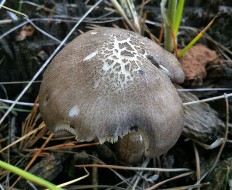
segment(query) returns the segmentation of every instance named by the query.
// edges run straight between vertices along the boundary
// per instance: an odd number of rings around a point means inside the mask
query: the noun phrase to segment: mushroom
[[[180,83],[184,81],[184,74],[178,61],[172,54],[168,52],[152,41],[133,32],[121,29],[100,27],[80,35],[59,52],[48,67],[44,74],[39,94],[39,101],[41,114],[44,121],[48,128],[53,132],[61,130],[66,130],[75,135],[77,140],[81,142],[86,141],[90,141],[97,138],[101,144],[106,141],[111,142],[116,142],[120,138],[133,131],[137,131],[141,136],[144,142],[144,153],[146,157],[153,157],[158,156],[168,151],[175,143],[181,134],[183,126],[183,111],[182,102],[178,95],[176,90],[171,81]]]
[[[116,155],[118,160],[127,164],[129,164],[133,165],[138,163],[143,159],[145,150],[143,138],[140,134],[139,132],[134,131],[124,136],[118,140],[115,144]]]

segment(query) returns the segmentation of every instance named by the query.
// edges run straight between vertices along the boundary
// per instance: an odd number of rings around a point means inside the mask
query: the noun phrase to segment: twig
[[[190,102],[186,102],[182,104],[185,106],[188,105],[192,105],[193,104],[205,102],[212,101],[225,98],[225,95],[220,95],[222,96],[217,96],[210,98],[208,98],[200,100]],[[227,98],[232,96],[232,93],[226,95],[227,97]]]
[[[56,186],[60,187],[64,187],[68,185],[72,184],[81,180],[84,179],[89,176],[89,173],[85,167],[84,169],[86,173],[87,174],[83,176],[73,180],[67,182]]]
[[[9,145],[0,150],[0,154],[1,153],[7,149],[13,146],[22,140],[26,138],[35,133],[36,133],[41,129],[45,127],[45,125],[40,125],[39,127],[28,133],[23,136]]]
[[[168,169],[170,168],[148,168],[136,167],[132,167],[116,165],[108,165],[92,164],[85,164],[81,165],[75,165],[75,167],[91,167],[108,168],[115,169],[130,170],[147,171],[151,171],[168,172],[179,172],[190,171],[190,169],[186,168]]]
[[[197,181],[200,180],[201,173],[200,166],[199,152],[198,152],[196,144],[193,142],[194,151],[195,155],[196,165],[196,175]],[[198,189],[199,190],[200,190],[199,186]]]
[[[158,183],[154,185],[149,188],[145,189],[147,190],[151,190],[155,189],[161,185],[173,180],[187,176],[193,174],[193,172],[186,172],[188,173],[184,173],[176,176],[163,181]]]

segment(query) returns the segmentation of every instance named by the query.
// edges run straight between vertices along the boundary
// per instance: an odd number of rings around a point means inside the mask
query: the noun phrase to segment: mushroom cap
[[[164,153],[172,147],[180,136],[183,126],[183,110],[182,103],[170,79],[177,82],[183,82],[184,75],[179,63],[175,57],[152,41],[133,32],[120,29],[100,27],[80,35],[59,52],[48,67],[44,74],[39,94],[39,101],[42,118],[49,129],[54,132],[60,130],[66,130],[74,134],[79,142],[90,141],[96,138],[102,143],[106,141],[115,142],[121,137],[135,130],[140,132],[144,140],[145,152],[145,156],[150,157],[158,156]]]

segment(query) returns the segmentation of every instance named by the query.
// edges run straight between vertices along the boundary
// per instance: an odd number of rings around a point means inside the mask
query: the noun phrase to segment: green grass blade
[[[168,16],[171,22],[172,25],[174,20],[175,20],[176,13],[177,1],[179,0],[169,0],[168,5]]]
[[[181,58],[186,52],[187,51],[200,39],[209,28],[213,23],[218,16],[217,14],[210,22],[197,36],[183,49],[182,50],[178,55],[178,58]]]
[[[178,34],[180,24],[182,19],[183,10],[184,8],[185,0],[179,0],[178,3],[177,7],[176,16],[174,18],[173,27],[175,39],[177,36],[177,32]]]
[[[167,51],[172,52],[173,52],[174,48],[174,41],[172,33],[173,33],[173,23],[175,19],[176,12],[177,0],[169,0],[168,3],[168,7],[167,18],[167,22],[165,22],[165,37],[164,46]],[[168,21],[168,25],[167,23]]]
[[[14,173],[30,181],[47,188],[51,190],[65,190],[61,188],[60,188],[53,184],[43,179],[32,174],[21,169],[7,163],[0,160],[0,167],[4,169]]]
[[[162,0],[160,4],[162,17],[164,21],[164,23],[168,25],[169,24],[165,13],[165,6],[167,2],[167,0]]]
[[[20,112],[24,112],[29,113],[33,110],[23,109],[17,108],[13,108],[12,111]],[[0,106],[0,110],[3,109],[7,109],[5,110],[9,109],[9,106]]]
[[[184,49],[180,50],[182,51],[178,54],[178,58],[180,58],[194,45],[203,35],[203,34],[201,31]]]

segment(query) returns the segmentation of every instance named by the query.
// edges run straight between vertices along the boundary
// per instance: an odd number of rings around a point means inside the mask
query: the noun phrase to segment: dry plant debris
[[[225,103],[222,98],[219,114],[213,111],[215,103],[207,104],[198,103],[191,107],[185,107],[186,121],[184,134],[175,147],[165,155],[153,160],[145,160],[137,165],[136,171],[129,165],[125,170],[121,170],[126,165],[118,161],[114,153],[114,147],[105,144],[100,146],[95,142],[81,144],[75,141],[73,136],[63,138],[51,136],[44,125],[36,106],[31,112],[27,118],[13,109],[0,128],[0,158],[14,165],[34,173],[39,176],[46,178],[57,184],[74,179],[79,181],[64,188],[73,189],[134,189],[138,190],[147,188],[152,189],[160,188],[165,189],[191,189],[208,186],[219,178],[226,179],[221,187],[225,188],[231,186],[231,135],[231,128],[228,139],[225,143],[221,158],[218,149],[213,148],[217,139],[225,141],[224,133],[225,109]],[[70,4],[66,2],[55,1],[21,1],[22,12],[28,15],[27,20],[19,14],[17,22],[12,21],[4,9],[0,9],[1,24],[0,57],[0,97],[12,100],[20,93],[15,91],[21,83],[31,79],[35,73],[47,59],[66,36],[72,28],[93,5],[93,1],[84,1],[75,0]],[[215,78],[225,87],[230,87],[231,73],[231,60],[227,60],[229,64],[212,65],[211,62],[218,58],[216,52],[197,45],[182,60],[188,80],[193,80],[198,77],[204,78],[203,84],[207,86],[211,75],[211,84],[218,88]],[[80,24],[71,37],[65,44],[73,38],[97,25],[132,29],[133,24],[128,24],[117,12],[109,1],[102,1],[101,5],[94,9]],[[140,15],[144,18],[141,25],[141,33],[146,36],[155,37],[160,30],[161,22],[159,15],[159,7],[153,2],[145,1]],[[0,188],[34,189],[27,181],[20,180],[21,183],[14,183],[19,177],[0,169]],[[198,181],[209,169],[217,154],[220,160],[213,174],[204,180]],[[196,93],[197,97],[184,92],[181,99],[189,102],[198,100],[200,94]],[[194,173],[185,170],[179,173],[175,172],[162,172],[155,169],[159,168],[163,169],[169,168],[174,170],[181,168],[190,168]],[[19,10],[17,2],[11,4],[12,0],[8,0],[4,5],[9,6],[15,10]],[[31,97],[37,97],[32,93],[37,87],[33,84],[26,94]],[[0,119],[4,114],[7,109],[0,109]],[[214,97],[225,93],[214,91]],[[205,67],[208,63],[210,67],[206,74]],[[83,165],[90,167],[87,173]],[[136,10],[140,9],[141,4],[136,5]],[[224,22],[223,29],[229,26]],[[9,107],[10,103],[0,104]],[[33,101],[25,97],[24,101]],[[230,52],[226,50],[227,54],[231,57]],[[10,92],[9,88],[13,89],[14,93]],[[195,144],[193,148],[193,136]],[[213,188],[218,186],[214,183]],[[210,151],[203,148],[208,147]],[[217,147],[221,146],[220,141]],[[194,148],[197,153],[194,155]],[[11,87],[7,84],[11,82]],[[149,167],[153,170],[148,171]],[[208,146],[201,142],[209,144]],[[193,59],[192,63],[189,59]]]
[[[17,41],[21,41],[28,37],[30,37],[34,34],[35,30],[35,29],[32,25],[28,25],[24,27],[23,27],[19,34],[17,35],[16,40]]]

